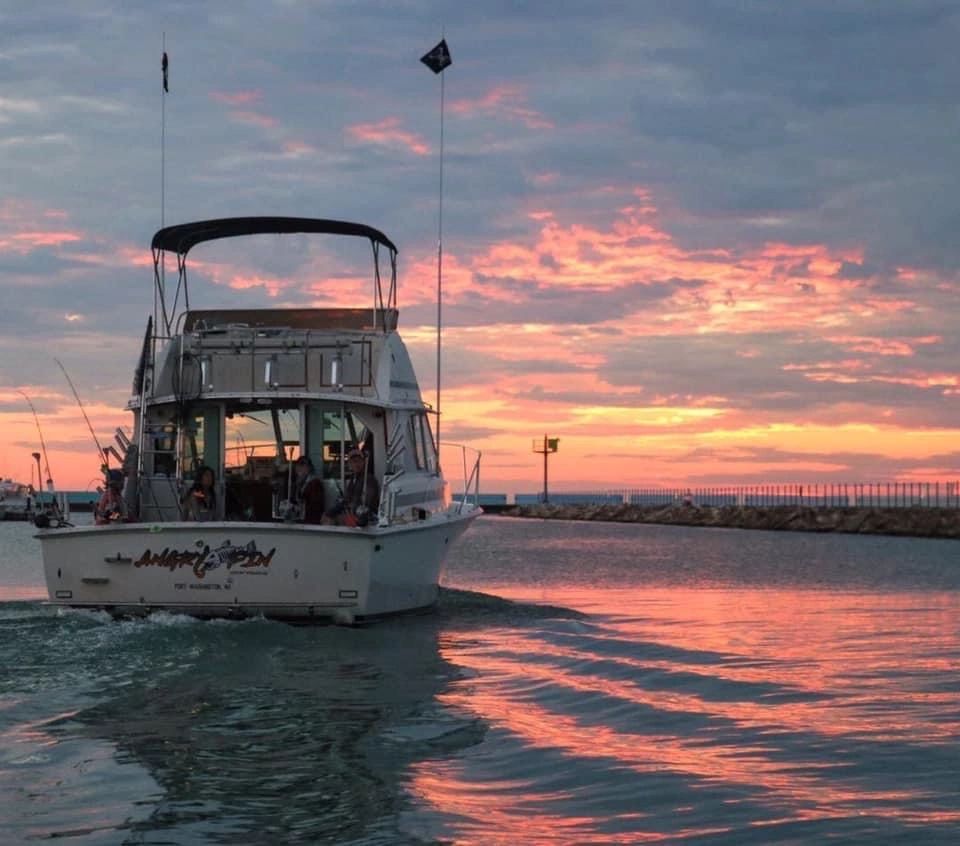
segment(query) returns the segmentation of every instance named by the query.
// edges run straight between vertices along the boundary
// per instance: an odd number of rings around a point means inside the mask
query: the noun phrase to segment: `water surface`
[[[261,620],[205,623],[159,613],[143,621],[115,622],[98,613],[58,612],[41,604],[42,576],[35,544],[25,524],[0,524],[0,826],[16,843],[43,840],[98,844],[333,843],[785,843],[830,842],[955,843],[960,839],[960,545],[951,541],[521,520],[482,517],[452,553],[442,600],[435,611],[358,628],[296,627]]]

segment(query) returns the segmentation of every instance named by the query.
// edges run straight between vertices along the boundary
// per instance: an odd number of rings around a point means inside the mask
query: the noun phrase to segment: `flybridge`
[[[209,241],[261,234],[327,234],[365,238],[370,242],[373,255],[374,287],[372,308],[368,312],[374,329],[391,332],[396,326],[397,295],[396,286],[398,250],[392,241],[380,231],[364,224],[328,219],[271,216],[267,217],[235,217],[192,222],[163,228],[154,235],[151,246],[153,252],[155,285],[157,293],[154,326],[162,327],[167,337],[171,337],[179,320],[191,309],[186,264],[187,253],[196,245]],[[162,256],[168,251],[177,255],[177,283],[172,293],[168,291]],[[386,248],[389,259],[389,280],[385,285],[381,276],[380,247]]]

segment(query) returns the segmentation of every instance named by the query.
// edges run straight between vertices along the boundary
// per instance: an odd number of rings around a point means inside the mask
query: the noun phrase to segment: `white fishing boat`
[[[9,478],[0,480],[0,520],[28,520],[34,512],[36,501],[36,497],[32,487]]]
[[[427,607],[434,603],[447,551],[481,511],[478,506],[479,454],[458,445],[454,463],[463,470],[462,487],[453,498],[443,474],[430,423],[431,409],[424,403],[408,352],[397,330],[397,248],[383,233],[363,224],[303,218],[255,217],[203,221],[162,228],[152,239],[156,307],[148,325],[128,407],[133,414],[133,437],[117,437],[124,454],[123,507],[107,525],[73,526],[65,521],[42,519],[39,534],[51,604],[102,609],[116,615],[143,614],[159,608],[204,617],[264,616],[288,619],[329,619],[344,622]],[[370,308],[190,309],[186,254],[199,243],[254,234],[323,233],[367,240],[373,251],[373,302]],[[361,518],[331,523],[330,512],[344,514],[343,497],[349,485],[346,455],[359,449],[380,497]],[[302,457],[309,459],[322,484],[327,515],[322,523],[306,523],[297,502],[293,464]],[[212,509],[201,521],[193,520],[184,498],[203,467],[214,470]],[[175,254],[178,271],[175,293],[163,273],[165,253]],[[382,253],[387,253],[389,273],[381,276]]]

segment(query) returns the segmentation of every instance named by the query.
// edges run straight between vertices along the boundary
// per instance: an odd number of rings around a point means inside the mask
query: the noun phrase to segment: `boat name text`
[[[172,572],[180,568],[190,568],[198,579],[203,579],[207,572],[223,567],[228,571],[234,568],[268,568],[275,552],[275,547],[264,553],[258,550],[254,540],[243,546],[236,546],[227,541],[214,549],[202,541],[197,541],[194,550],[183,550],[164,548],[162,552],[153,553],[148,547],[134,563],[134,567],[159,567],[166,568]]]

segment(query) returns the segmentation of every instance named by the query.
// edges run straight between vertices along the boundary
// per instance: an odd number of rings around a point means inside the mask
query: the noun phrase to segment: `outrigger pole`
[[[52,489],[54,485],[50,468],[44,439],[38,416],[35,408],[29,396],[25,392],[17,390],[24,397],[30,408],[33,415],[38,432],[47,476],[46,482],[48,487]],[[38,479],[38,486],[42,489],[43,485],[43,481]],[[38,462],[38,476],[40,475],[39,460]]]
[[[440,77],[440,145],[438,219],[437,275],[437,339],[436,362],[436,439],[439,471],[441,372],[442,307],[442,237],[443,205],[444,120],[444,69],[453,63],[445,39],[444,37],[434,48],[419,60]]]
[[[99,442],[83,404],[73,382],[62,363],[58,358],[54,358],[54,360],[60,368],[64,375],[69,385],[95,444],[102,464],[102,469],[106,470],[109,466],[109,459],[108,455]]]

